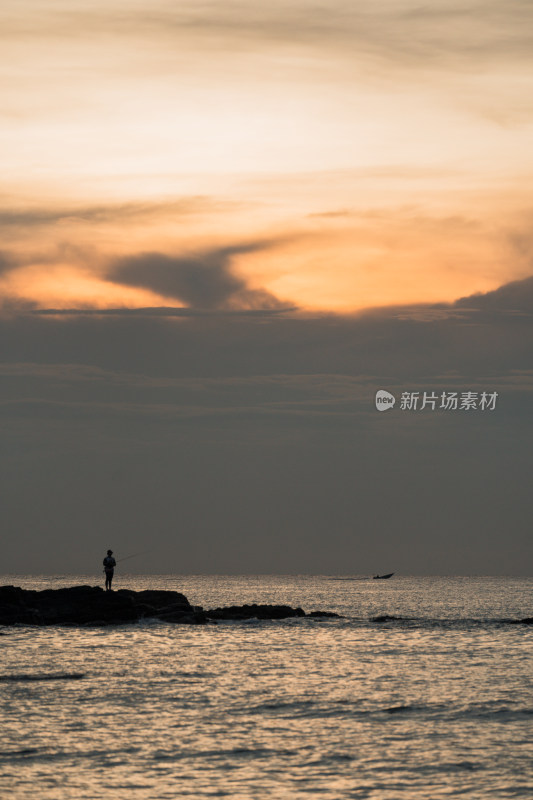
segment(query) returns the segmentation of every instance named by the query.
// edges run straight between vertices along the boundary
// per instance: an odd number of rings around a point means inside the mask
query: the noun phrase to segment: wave
[[[529,617],[518,619],[501,619],[496,618],[488,619],[456,618],[426,618],[390,615],[385,614],[370,618],[369,622],[380,625],[385,624],[390,624],[395,627],[414,628],[454,628],[496,626],[521,625],[527,626],[533,624],[533,618]]]
[[[514,708],[509,701],[498,700],[460,705],[451,703],[433,702],[400,703],[393,705],[375,703],[371,698],[361,698],[351,701],[333,701],[311,700],[268,702],[232,707],[232,715],[256,718],[296,719],[303,718],[326,719],[330,718],[357,719],[383,724],[387,718],[406,717],[424,720],[448,720],[486,719],[502,723],[530,719],[533,709],[517,704]]]

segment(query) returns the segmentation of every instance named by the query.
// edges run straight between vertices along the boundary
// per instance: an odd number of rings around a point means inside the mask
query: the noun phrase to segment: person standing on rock
[[[112,580],[114,573],[114,567],[116,566],[116,562],[113,556],[113,551],[108,549],[106,558],[104,558],[103,563],[105,575],[105,587],[106,591],[111,591]]]

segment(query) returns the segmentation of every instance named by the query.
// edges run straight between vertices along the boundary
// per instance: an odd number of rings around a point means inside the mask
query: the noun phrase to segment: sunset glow
[[[472,2],[472,15],[460,27],[444,1],[415,17],[409,2],[383,2],[372,8],[342,1],[310,8],[301,0],[279,0],[265,9],[261,3],[174,3],[158,0],[149,9],[133,0],[93,1],[81,8],[63,0],[6,1],[2,21],[2,152],[3,292],[41,307],[187,304],[186,300],[141,286],[123,286],[109,277],[115,260],[153,252],[178,259],[220,248],[258,247],[229,259],[226,268],[245,280],[251,291],[261,290],[299,308],[350,311],[376,305],[445,301],[492,288],[528,274],[523,248],[514,245],[527,231],[527,203],[521,194],[531,168],[531,71],[526,64],[526,7],[519,4],[508,17]],[[482,14],[472,50],[476,8]],[[75,258],[64,259],[65,250],[76,251]]]

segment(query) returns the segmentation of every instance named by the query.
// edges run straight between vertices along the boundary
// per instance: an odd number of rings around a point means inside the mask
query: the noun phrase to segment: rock
[[[25,595],[24,590],[19,587],[9,586],[2,586],[0,589],[0,624],[9,625],[18,623],[25,624],[33,624],[34,615],[31,609],[27,607],[24,601]]]
[[[505,621],[509,624],[522,624],[529,625],[533,624],[533,617],[522,618],[524,619],[514,620],[507,620]]]
[[[24,590],[18,587],[4,586],[0,588],[0,625],[22,624],[37,625],[103,625],[131,623],[145,617],[156,617],[160,608],[172,609],[176,616],[188,616],[194,621],[203,622],[201,613],[194,610],[185,596],[177,592],[161,592],[121,590],[117,592],[105,592],[101,587],[79,586],[60,589],[50,589],[42,591]]]
[[[134,599],[136,603],[142,603],[157,609],[159,609],[178,604],[191,608],[189,602],[185,596],[178,592],[167,590],[145,590],[138,592],[127,589],[121,589],[116,592],[117,595],[128,596]]]
[[[100,624],[112,624],[135,621],[140,618],[134,604],[133,598],[122,596],[114,592],[105,592],[99,587],[82,586],[55,590],[46,590],[34,593],[34,597],[31,601],[32,607],[37,618],[37,624],[47,625],[54,624],[87,624],[97,620]]]
[[[182,613],[158,614],[157,619],[164,622],[183,624],[205,624],[210,621],[204,613],[195,612],[193,613]]]
[[[17,624],[42,626],[51,625],[110,625],[132,623],[144,618],[153,618],[164,622],[195,625],[213,623],[218,620],[281,619],[307,616],[302,609],[281,605],[267,605],[255,604],[218,608],[208,611],[199,606],[192,606],[184,595],[175,591],[147,590],[137,592],[127,589],[106,593],[101,587],[79,586],[60,589],[48,589],[43,591],[27,590],[12,586],[0,586],[0,625],[8,626]],[[308,617],[339,617],[336,613],[314,611]]]
[[[185,624],[204,624],[208,621],[205,613],[201,607],[193,607],[188,604],[180,603],[176,603],[156,610],[153,616],[162,621],[169,622],[175,622]]]
[[[334,612],[322,611],[314,611],[305,615],[308,617],[317,617],[338,618],[342,618],[342,615]]]
[[[262,619],[282,619],[292,617],[300,617],[305,616],[305,612],[300,608],[295,609],[288,606],[266,605],[261,605],[254,604],[250,605],[234,606],[213,609],[205,612],[206,616],[210,619],[221,620],[241,620],[253,618]]]

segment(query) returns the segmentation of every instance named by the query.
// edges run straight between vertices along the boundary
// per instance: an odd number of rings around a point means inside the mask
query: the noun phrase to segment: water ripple
[[[402,579],[386,582],[332,580],[326,577],[167,577],[131,580],[132,588],[181,589],[195,604],[212,607],[240,602],[263,602],[332,610],[345,615],[345,619],[294,619],[278,622],[231,623],[194,629],[153,621],[114,628],[15,628],[2,641],[0,756],[0,795],[19,800],[38,795],[40,800],[164,800],[229,797],[233,800],[352,800],[444,800],[455,795],[471,800],[483,797],[529,798],[530,730],[533,699],[527,679],[531,656],[531,627],[507,622],[529,616],[527,584],[503,579]]]

